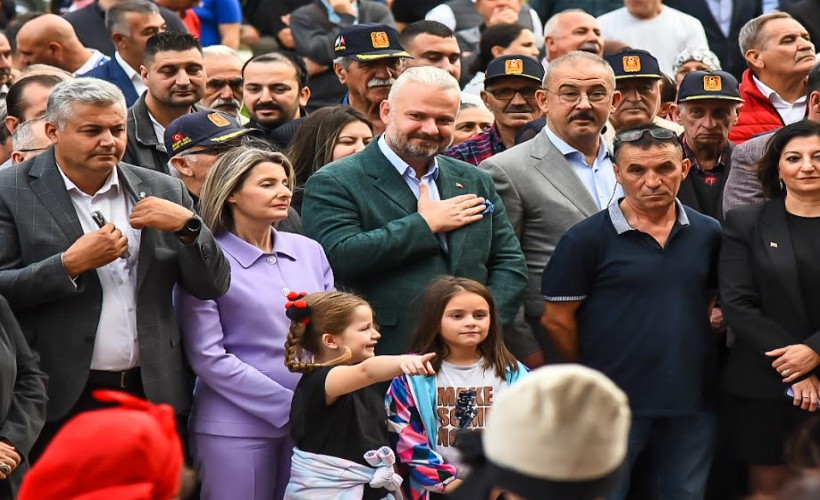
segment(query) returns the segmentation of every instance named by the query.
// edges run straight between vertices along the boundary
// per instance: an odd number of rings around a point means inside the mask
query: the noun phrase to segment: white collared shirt
[[[165,151],[165,147],[164,138],[165,127],[158,122],[148,110],[148,114],[153,126],[154,132],[159,144],[158,143],[158,147]]]
[[[775,91],[769,87],[753,75],[752,78],[759,91],[768,98],[782,119],[785,125],[788,125],[800,121],[805,117],[807,106],[806,96],[804,95],[792,103],[785,100]]]
[[[101,285],[103,298],[90,368],[95,370],[122,371],[139,366],[140,362],[137,329],[136,302],[137,263],[141,233],[130,226],[129,215],[134,204],[119,181],[117,169],[113,169],[109,178],[93,196],[83,192],[72,182],[58,166],[59,171],[85,234],[99,230],[91,215],[93,211],[100,211],[107,221],[115,225],[128,238],[128,252],[124,258],[120,258],[96,270]]]
[[[708,7],[713,17],[720,28],[724,36],[728,37],[730,31],[733,12],[733,0],[707,0]]]
[[[104,64],[110,60],[110,58],[101,52],[95,49],[89,49],[93,51],[91,55],[81,67],[74,72],[73,76],[79,76],[84,74]]]
[[[133,69],[120,55],[117,51],[114,56],[116,61],[131,81],[138,96],[141,96],[147,89],[147,88],[140,74]]]

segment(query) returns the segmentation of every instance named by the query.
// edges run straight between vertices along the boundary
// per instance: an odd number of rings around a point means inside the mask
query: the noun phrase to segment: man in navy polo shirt
[[[675,197],[691,166],[683,156],[681,144],[674,133],[653,123],[619,132],[614,143],[616,177],[626,196],[568,231],[559,242],[543,274],[542,289],[546,303],[542,324],[568,359],[602,371],[628,394],[633,415],[628,454],[630,467],[642,453],[653,466],[653,498],[702,498],[710,466],[715,432],[714,416],[704,409],[704,388],[714,382],[707,379],[715,358],[709,315],[716,291],[716,270],[721,234],[718,222],[682,205]],[[614,498],[625,498],[629,490],[628,479]]]

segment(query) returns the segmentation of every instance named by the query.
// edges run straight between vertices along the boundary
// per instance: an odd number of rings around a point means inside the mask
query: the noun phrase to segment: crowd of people
[[[0,500],[92,498],[312,499],[806,499],[820,497],[820,209],[820,65],[813,40],[820,30],[820,4],[815,0],[446,0],[71,0],[15,0],[0,8],[0,274]]]

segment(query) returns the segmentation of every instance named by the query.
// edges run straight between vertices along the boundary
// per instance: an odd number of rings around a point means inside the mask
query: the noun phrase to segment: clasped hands
[[[6,442],[0,441],[0,480],[6,480],[10,475],[20,464],[22,459],[15,447]]]
[[[85,234],[76,240],[63,254],[63,264],[69,275],[74,278],[87,271],[102,267],[125,255],[128,250],[128,240],[122,231],[109,222],[98,230]],[[131,226],[136,229],[151,228],[163,231],[174,232],[183,228],[187,221],[195,215],[192,211],[171,201],[155,197],[149,197],[139,200],[132,210],[129,218]]]
[[[817,406],[820,401],[820,381],[815,375],[811,375],[798,382],[794,382],[812,372],[820,363],[820,355],[808,346],[804,344],[795,344],[765,352],[768,357],[777,358],[773,361],[772,366],[782,378],[784,383],[791,384],[794,395],[794,405],[806,410],[813,412],[817,410]]]

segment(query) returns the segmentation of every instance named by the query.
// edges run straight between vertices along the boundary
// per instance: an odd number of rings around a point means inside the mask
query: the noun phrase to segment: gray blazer
[[[29,345],[41,356],[41,367],[49,375],[47,420],[52,421],[65,416],[77,401],[87,381],[102,304],[102,290],[96,270],[82,273],[73,284],[62,263],[60,255],[84,233],[62,178],[57,169],[53,148],[11,169],[0,171],[0,295],[5,296],[18,319]],[[204,227],[193,245],[184,245],[175,234],[147,228],[142,230],[137,271],[137,323],[143,385],[149,400],[171,404],[178,412],[188,408],[191,399],[192,377],[184,357],[172,301],[172,289],[178,284],[200,299],[214,299],[226,293],[230,280],[230,267],[209,230]],[[118,168],[121,183],[130,196],[157,196],[193,209],[192,201],[182,181],[160,173],[121,163]]]
[[[506,333],[508,343],[516,355],[526,355],[540,348],[535,336],[543,333],[539,323],[545,304],[541,291],[541,276],[559,240],[567,230],[577,223],[600,211],[597,203],[564,157],[543,132],[539,132],[534,138],[485,160],[477,167],[490,173],[507,211],[507,215],[521,244],[528,270],[528,284],[524,298],[524,323],[519,316],[513,331]]]
[[[735,147],[732,153],[731,160],[732,167],[727,178],[723,194],[723,201],[722,208],[724,216],[730,210],[737,207],[761,203],[765,200],[762,187],[757,177],[756,170],[756,164],[762,157],[769,139],[775,134],[771,132],[754,137]]]

